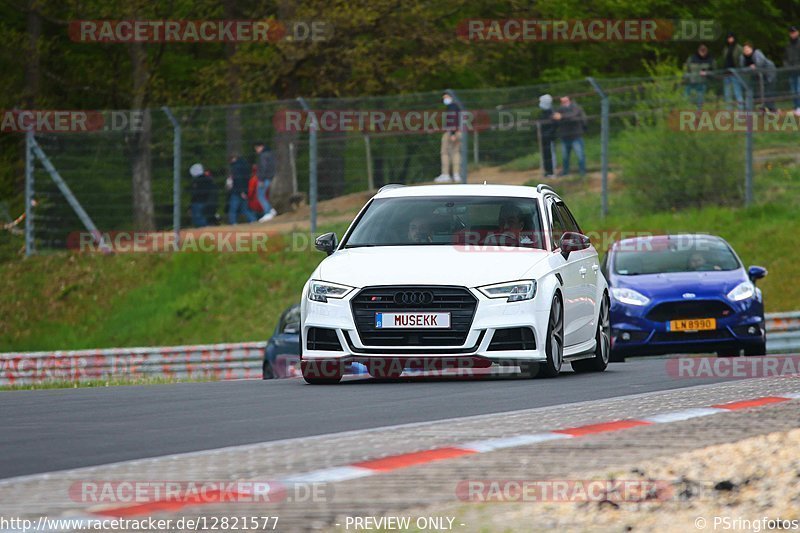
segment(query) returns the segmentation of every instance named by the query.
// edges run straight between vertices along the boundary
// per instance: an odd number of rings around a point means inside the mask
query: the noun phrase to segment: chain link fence
[[[127,231],[137,228],[136,199],[152,197],[151,230],[167,232],[191,227],[189,166],[200,162],[213,181],[215,191],[206,202],[211,225],[228,224],[226,183],[233,154],[244,157],[251,166],[254,162],[253,143],[261,140],[273,151],[278,169],[270,189],[270,199],[280,213],[290,212],[314,197],[325,200],[394,183],[413,184],[433,181],[439,175],[443,132],[449,128],[446,117],[437,128],[411,127],[402,121],[415,112],[442,114],[444,91],[364,98],[302,99],[219,107],[189,107],[147,110],[150,135],[143,140],[141,131],[110,127],[90,132],[36,133],[34,143],[53,166],[47,170],[39,154],[29,152],[27,238],[29,252],[68,248],[76,232],[85,232],[87,225],[73,206],[77,201],[100,232]],[[593,176],[601,173],[604,186],[597,200],[599,209],[608,207],[607,175],[620,171],[614,145],[621,131],[653,112],[695,112],[694,121],[676,122],[678,129],[704,123],[703,111],[719,133],[737,135],[748,158],[740,176],[747,203],[757,198],[758,188],[754,186],[754,166],[765,165],[770,172],[769,159],[798,163],[796,147],[800,118],[800,69],[743,70],[711,72],[699,79],[678,76],[572,80],[535,86],[450,91],[473,122],[471,127],[460,125],[464,175],[472,183],[488,172],[513,171],[526,173],[531,181],[543,180],[542,153],[556,157],[556,172],[562,168],[561,144],[556,141],[549,151],[542,145],[539,95],[552,94],[557,109],[559,96],[568,95],[587,113],[584,133],[587,172]],[[749,119],[761,122],[743,130],[720,122],[735,111],[753,111]],[[402,118],[398,128],[368,121],[380,114]],[[135,161],[148,180],[133,180]],[[790,180],[787,186],[792,194],[800,193],[800,185]],[[662,94],[679,94],[681,102],[660,98]],[[344,118],[367,116],[366,126]],[[68,192],[53,177],[54,170],[63,180]],[[775,124],[764,126],[767,117],[774,117]],[[327,111],[333,122],[321,120]]]

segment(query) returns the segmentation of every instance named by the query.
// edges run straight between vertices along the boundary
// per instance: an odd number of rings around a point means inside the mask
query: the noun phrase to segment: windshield
[[[722,241],[708,239],[696,240],[666,239],[657,241],[641,240],[629,245],[623,244],[623,249],[616,251],[614,258],[614,270],[616,274],[627,275],[686,272],[723,271],[735,270],[740,267],[739,262],[727,244]]]
[[[448,197],[422,197],[386,198],[374,200],[359,220],[345,243],[345,248],[372,246],[418,246],[463,244],[468,245],[497,245],[543,249],[541,221],[537,202],[531,198],[485,197],[452,196]]]

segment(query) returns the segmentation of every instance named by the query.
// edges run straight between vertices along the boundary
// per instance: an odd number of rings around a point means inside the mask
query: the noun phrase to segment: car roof
[[[536,187],[516,185],[476,184],[452,184],[450,185],[427,185],[411,186],[393,185],[382,188],[374,197],[381,198],[424,197],[449,196],[487,196],[533,198],[542,198],[544,191],[540,192]],[[556,194],[551,190],[547,189],[548,193]]]
[[[718,236],[701,233],[682,233],[678,234],[644,235],[621,239],[613,243],[612,250],[617,248],[626,247],[639,243],[646,242],[653,244],[665,244],[672,240],[679,240],[683,242],[692,241],[717,241],[727,243],[724,239]]]

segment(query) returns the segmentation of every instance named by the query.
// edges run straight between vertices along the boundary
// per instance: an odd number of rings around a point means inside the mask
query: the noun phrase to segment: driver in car
[[[688,270],[693,271],[720,270],[722,268],[718,265],[713,265],[709,264],[705,257],[702,253],[698,252],[693,252],[690,256],[688,260]]]
[[[529,245],[534,244],[530,236],[521,233],[530,229],[526,227],[526,219],[521,209],[516,205],[512,203],[506,203],[501,207],[498,220],[499,233],[488,234],[484,243],[488,245],[514,245],[518,244]]]
[[[426,218],[421,216],[416,216],[409,222],[408,231],[408,238],[411,243],[431,243],[432,239],[428,222]]]

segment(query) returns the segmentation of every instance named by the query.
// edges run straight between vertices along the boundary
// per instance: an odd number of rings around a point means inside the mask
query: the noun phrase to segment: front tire
[[[274,379],[275,377],[274,372],[270,363],[265,359],[262,366],[262,379],[265,380]]]
[[[304,380],[309,384],[316,385],[330,385],[340,383],[344,372],[344,367],[341,362],[337,361],[325,360],[320,361],[314,360],[301,360],[301,369]]]
[[[596,346],[593,358],[575,361],[571,363],[573,371],[577,373],[596,372],[603,372],[607,367],[609,362],[610,352],[610,330],[609,307],[608,297],[604,295],[602,300],[598,317],[598,325],[596,333]]]
[[[545,349],[547,358],[546,362],[521,365],[522,374],[531,377],[553,378],[559,375],[563,362],[564,330],[563,305],[558,294],[556,294],[552,301],[546,337]]]

